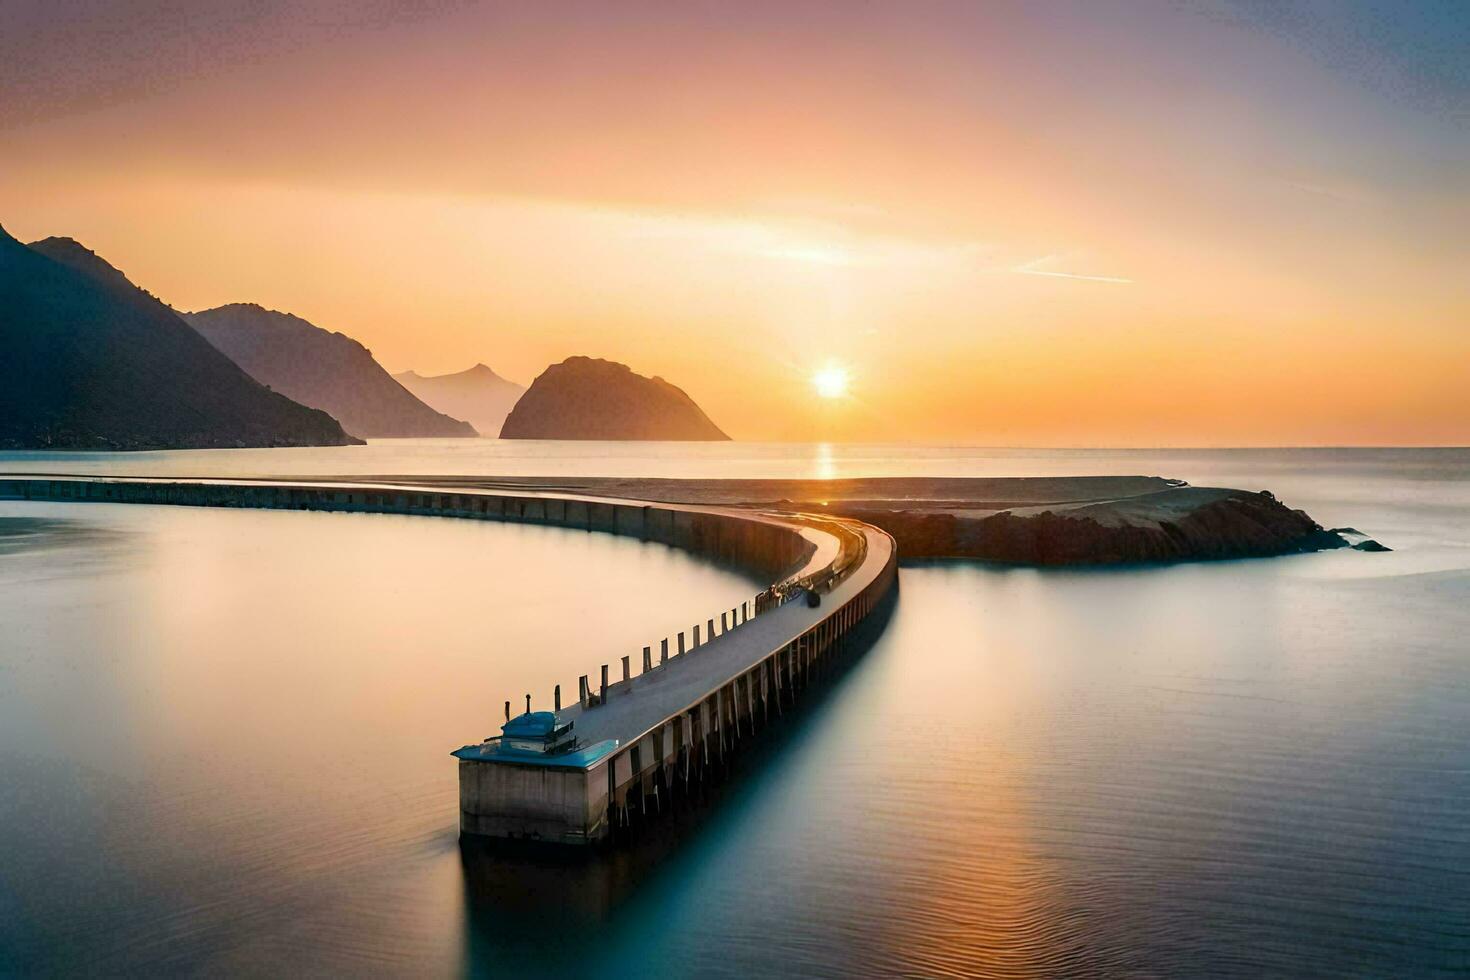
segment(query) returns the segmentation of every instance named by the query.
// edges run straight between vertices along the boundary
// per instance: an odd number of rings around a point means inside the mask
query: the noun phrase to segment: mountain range
[[[576,356],[547,368],[527,390],[481,364],[454,374],[427,377],[412,371],[393,377],[354,338],[322,329],[300,317],[245,302],[181,314],[129,280],[124,273],[71,238],[50,238],[24,245],[0,228],[0,448],[136,449],[348,445],[366,438],[499,436],[506,438],[588,440],[723,440],[728,438],[682,390],[660,378],[637,375],[625,364]]]
[[[0,228],[0,446],[15,448],[131,449],[345,445],[359,442],[327,413],[300,404],[260,383],[207,341],[171,308],[130,282],[123,273],[71,238],[49,238],[26,246]]]

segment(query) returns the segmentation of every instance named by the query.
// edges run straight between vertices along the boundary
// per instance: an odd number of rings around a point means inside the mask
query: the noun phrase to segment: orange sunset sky
[[[520,383],[572,353],[608,357],[680,384],[735,438],[890,440],[1048,446],[1463,444],[1470,442],[1470,104],[1464,5],[1289,2],[462,4],[19,3],[0,14],[0,223],[20,239],[72,235],[180,310],[251,300],[361,339],[390,371],[454,372],[481,360]],[[808,381],[829,364],[848,370],[850,394],[821,400]]]

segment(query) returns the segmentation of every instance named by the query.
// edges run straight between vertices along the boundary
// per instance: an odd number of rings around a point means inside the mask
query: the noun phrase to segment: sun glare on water
[[[821,398],[834,399],[842,397],[847,394],[849,386],[849,375],[846,369],[835,365],[830,365],[817,371],[811,378],[811,382],[816,392]]]

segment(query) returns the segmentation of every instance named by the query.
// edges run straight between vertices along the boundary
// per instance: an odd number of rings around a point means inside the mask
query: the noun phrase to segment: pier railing
[[[755,734],[797,704],[806,691],[835,671],[852,651],[851,638],[888,599],[897,583],[897,553],[887,533],[869,527],[864,537],[881,541],[884,555],[875,565],[851,564],[843,577],[848,580],[861,569],[865,576],[857,588],[832,591],[838,600],[810,611],[820,614],[789,637],[665,717],[618,741],[617,748],[590,773],[593,782],[585,840],[598,840],[634,829],[683,799],[704,782],[722,775]],[[573,843],[584,839],[573,834],[560,838]],[[865,541],[862,558],[870,557]],[[462,811],[465,800],[462,768]]]
[[[581,675],[578,680],[578,702],[586,709],[606,703],[608,695],[617,693],[636,676],[663,668],[678,657],[691,655],[719,636],[723,636],[764,613],[792,601],[807,600],[810,593],[821,595],[828,592],[846,578],[866,558],[867,539],[844,521],[802,514],[781,516],[820,528],[838,540],[837,552],[831,560],[814,567],[807,566],[733,607],[692,626],[642,647],[638,672],[633,670],[633,655],[628,655],[601,665],[599,673]],[[561,711],[560,684],[553,687],[553,710]],[[507,719],[513,702],[508,700],[506,704]]]

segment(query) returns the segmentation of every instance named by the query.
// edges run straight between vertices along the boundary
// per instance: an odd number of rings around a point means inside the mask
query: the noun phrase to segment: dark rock
[[[895,536],[902,558],[962,557],[1041,566],[1089,565],[1274,556],[1346,547],[1350,544],[1338,534],[1324,529],[1303,512],[1286,507],[1272,495],[1237,491],[1212,491],[1197,506],[1161,508],[1167,518],[1122,520],[1088,513],[1046,510],[1022,516],[1007,511],[981,516],[901,510],[841,510],[846,514],[880,526]],[[1089,507],[1094,513],[1108,510],[1106,503]],[[1195,490],[1166,490],[1162,496]]]
[[[633,373],[626,365],[599,359],[573,357],[548,368],[532,384],[508,415],[499,435],[508,439],[708,441],[729,439],[682,390],[660,378],[649,378]]]
[[[1366,552],[1388,552],[1392,549],[1370,538],[1358,529],[1350,527],[1332,529],[1329,533],[1336,535],[1343,540],[1344,544],[1356,550]]]

